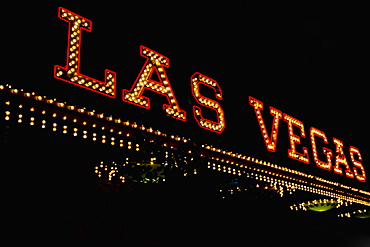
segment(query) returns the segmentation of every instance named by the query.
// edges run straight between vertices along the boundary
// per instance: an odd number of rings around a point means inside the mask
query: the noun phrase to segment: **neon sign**
[[[166,69],[170,66],[169,58],[144,46],[140,46],[140,55],[146,59],[142,68],[130,90],[122,89],[122,101],[150,110],[150,99],[142,94],[147,89],[166,97],[168,104],[164,104],[163,108],[167,115],[182,121],[187,121],[186,112],[181,109],[166,73]],[[66,67],[55,65],[54,74],[55,78],[112,98],[116,98],[116,73],[106,69],[104,82],[89,77],[80,73],[81,30],[92,31],[92,25],[91,21],[68,10],[60,7],[57,14],[60,19],[69,23],[68,41]],[[225,130],[225,115],[220,103],[222,99],[222,91],[217,81],[197,72],[190,78],[191,91],[198,105],[193,107],[192,112],[195,120],[201,128],[220,134]],[[309,149],[301,146],[301,138],[307,138],[303,122],[270,106],[270,113],[273,118],[271,132],[268,133],[262,113],[264,108],[262,102],[249,96],[249,104],[253,107],[267,150],[275,153],[278,139],[279,124],[282,119],[287,123],[290,146],[288,150],[288,157],[303,163],[310,164]],[[321,150],[326,157],[326,162],[318,158],[318,151],[316,145],[316,138],[320,138],[328,145],[328,140],[324,132],[311,126],[309,133],[309,137],[311,141],[311,149],[314,161],[317,167],[351,178],[366,183],[366,176],[360,152],[356,147],[350,146],[349,150],[352,166],[350,166],[343,150],[344,143],[336,138],[332,138],[336,148],[336,152],[334,166],[332,163],[333,151],[325,147]],[[200,84],[209,87],[214,90],[217,101],[208,98],[202,95],[199,90]],[[203,116],[201,107],[206,107],[216,112],[216,120],[207,119]],[[152,79],[153,73],[157,75],[158,81]],[[298,128],[299,131],[295,133],[293,127]]]
[[[179,120],[186,121],[186,115],[185,111],[181,110],[178,103],[176,99],[168,78],[165,72],[165,68],[169,68],[169,59],[166,57],[148,48],[141,46],[141,55],[147,59],[131,90],[123,90],[123,100],[129,103],[131,103],[150,110],[150,102],[149,98],[142,96],[144,90],[148,89],[163,95],[167,98],[169,105],[162,105],[167,114]],[[160,81],[158,82],[151,80],[152,72],[156,72]]]
[[[58,79],[68,82],[81,87],[85,88],[112,98],[115,98],[116,94],[116,76],[115,72],[109,70],[105,70],[105,81],[103,82],[97,80],[82,74],[79,71],[80,67],[81,35],[81,30],[92,31],[92,23],[91,21],[72,12],[60,7],[58,17],[64,21],[69,23],[68,43],[66,65],[65,67],[57,66],[57,64],[54,68],[54,76]]]
[[[273,152],[275,152],[276,148],[278,133],[279,121],[282,117],[282,112],[272,107],[270,107],[270,112],[274,117],[272,126],[272,130],[269,139],[268,133],[265,126],[263,116],[262,118],[261,110],[263,110],[263,103],[254,98],[250,96],[249,98],[249,102],[254,108],[262,133],[266,146],[267,150]]]
[[[325,162],[318,159],[318,154],[315,140],[315,136],[319,137],[323,139],[325,144],[329,144],[328,143],[325,133],[323,131],[316,129],[318,128],[311,127],[310,132],[311,141],[314,160],[317,166],[323,169],[330,171],[332,168],[331,158],[333,155],[331,150],[327,148],[324,147],[323,149],[323,153],[326,155],[327,161]]]
[[[199,126],[206,129],[213,131],[217,133],[222,133],[225,128],[225,121],[224,112],[219,103],[204,96],[200,95],[199,85],[202,84],[210,87],[214,89],[216,94],[216,98],[222,100],[222,92],[220,87],[216,81],[197,72],[191,78],[191,86],[193,95],[196,100],[198,104],[205,106],[216,111],[217,115],[217,122],[206,119],[202,116],[202,112],[200,106],[193,106],[193,110],[194,116]]]

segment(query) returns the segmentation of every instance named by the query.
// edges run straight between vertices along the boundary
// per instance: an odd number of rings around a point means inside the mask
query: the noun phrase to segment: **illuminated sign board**
[[[147,109],[151,108],[150,104],[151,98],[142,95],[146,89],[165,97],[168,104],[163,104],[163,109],[167,115],[181,121],[186,121],[192,115],[199,126],[204,129],[220,134],[226,129],[227,118],[222,107],[222,89],[216,80],[198,72],[194,73],[189,80],[192,94],[197,104],[193,106],[191,115],[183,110],[176,97],[177,93],[173,89],[166,71],[170,66],[169,58],[145,46],[140,46],[140,54],[145,60],[141,70],[130,89],[122,89],[122,101]],[[261,137],[268,152],[275,152],[279,138],[279,128],[284,121],[288,128],[289,148],[287,152],[288,157],[306,164],[315,163],[317,167],[362,182],[366,182],[366,173],[362,161],[362,157],[359,149],[351,145],[345,145],[340,139],[327,136],[324,131],[312,126],[308,129],[303,122],[271,106],[269,110],[272,125],[268,126],[265,121],[268,115],[263,113],[265,107],[262,101],[250,96],[249,105],[253,108],[257,122],[261,131]],[[66,62],[66,66],[55,65],[54,70],[55,78],[92,91],[111,98],[117,98],[117,77],[115,72],[107,69],[104,73],[104,82],[80,73],[80,66],[83,62],[80,57],[82,44],[82,30],[92,32],[92,21],[85,18],[64,8],[58,8],[58,17],[68,23],[68,42]],[[205,86],[213,90],[216,101],[201,94],[199,86]],[[215,119],[209,119],[202,114],[202,109],[211,109],[215,114]],[[319,139],[326,145],[330,142],[336,146],[334,151],[325,146],[319,149],[316,144]],[[304,146],[301,141],[306,138],[310,140],[311,146]]]
[[[268,16],[264,25],[257,21],[251,25],[245,19],[256,20],[261,13],[252,14],[256,8],[249,9],[251,17],[243,10],[227,5],[232,13],[221,11],[210,14],[212,7],[187,6],[191,11],[166,11],[156,2],[151,3],[155,8],[142,3],[130,3],[125,6],[111,1],[85,3],[52,1],[48,3],[30,3],[3,10],[4,24],[2,28],[2,74],[0,84],[0,133],[3,168],[7,184],[18,184],[9,190],[10,208],[18,209],[31,190],[35,197],[36,206],[43,203],[51,210],[72,209],[72,216],[62,221],[75,223],[90,217],[85,236],[105,219],[109,218],[119,232],[125,220],[116,211],[140,215],[151,201],[159,202],[169,219],[196,201],[203,208],[216,208],[208,212],[208,216],[224,214],[226,219],[255,218],[256,225],[273,223],[286,218],[294,225],[298,215],[308,227],[297,232],[312,230],[314,220],[322,233],[319,223],[333,217],[339,233],[347,228],[357,235],[362,226],[354,217],[369,218],[370,194],[370,163],[368,122],[370,115],[366,108],[367,92],[360,89],[359,78],[366,83],[370,78],[366,68],[356,70],[344,66],[329,72],[330,63],[325,63],[324,74],[309,65],[317,65],[304,45],[293,39],[300,30],[284,37],[284,30],[276,29],[280,16]],[[202,218],[203,211],[196,206],[190,223]],[[221,222],[210,230],[217,235],[226,223]],[[72,233],[82,224],[67,224],[67,231]],[[48,218],[43,206],[37,217]],[[23,215],[32,215],[32,208],[18,217],[22,221]],[[106,241],[114,243],[107,232]],[[230,14],[237,12],[244,15],[237,17]],[[90,204],[99,206],[85,210]],[[231,216],[232,208],[239,209]],[[81,219],[79,212],[85,212]]]

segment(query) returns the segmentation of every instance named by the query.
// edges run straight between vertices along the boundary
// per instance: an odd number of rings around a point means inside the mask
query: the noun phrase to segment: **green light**
[[[370,218],[370,212],[364,212],[362,213],[356,213],[353,215],[357,218],[361,218],[362,219],[366,218]]]
[[[137,163],[130,166],[127,166],[126,169],[124,176],[125,177],[127,181],[145,183],[159,183],[157,182],[162,181],[165,179],[164,168],[165,167],[160,164],[150,163]]]
[[[321,212],[327,211],[335,207],[336,206],[329,206],[325,205],[323,206],[319,206],[309,207],[308,209],[312,211]]]
[[[324,212],[329,210],[333,208],[338,204],[334,202],[328,202],[326,203],[322,202],[320,203],[315,203],[305,204],[306,208],[312,211],[319,212]]]

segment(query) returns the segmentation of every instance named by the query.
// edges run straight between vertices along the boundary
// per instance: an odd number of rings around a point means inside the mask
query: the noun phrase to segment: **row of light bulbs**
[[[275,182],[282,186],[285,186],[289,192],[292,187],[293,189],[297,188],[305,191],[309,191],[315,193],[327,195],[334,195],[339,196],[341,195],[331,193],[331,194],[326,191],[316,189],[305,186],[295,185],[291,183],[285,183],[284,180],[277,180],[273,178],[268,177],[251,173],[251,177],[257,180],[264,181],[264,182],[277,181]],[[222,171],[235,175],[241,176],[241,171],[234,168],[223,166]],[[83,138],[87,139],[87,132],[85,129],[83,132]],[[102,143],[106,143],[106,136],[102,134]],[[264,170],[257,168],[251,168],[260,172],[268,172]],[[53,122],[53,131],[56,131],[57,124]],[[77,136],[78,129],[74,127],[74,136]],[[30,125],[34,125],[34,117],[31,117]],[[63,128],[63,133],[66,133],[67,126],[65,124]],[[131,150],[131,142],[128,142],[127,148]],[[96,133],[93,133],[93,141],[97,140],[96,139]],[[113,136],[111,140],[111,145],[115,145]],[[45,124],[46,120],[43,120],[43,124],[42,127],[45,128]],[[137,144],[136,151],[139,151],[139,144]],[[123,140],[119,140],[121,141],[120,146],[123,147]],[[221,167],[219,164],[217,170],[221,171]],[[216,170],[215,164],[213,164],[213,169]],[[283,176],[283,178],[288,179],[288,176]],[[243,168],[249,168],[246,164]],[[279,175],[274,173],[273,173],[270,175]],[[283,191],[281,191],[281,196],[283,196]],[[358,200],[354,200],[357,202],[362,202]],[[11,114],[7,111],[8,116]],[[300,183],[305,181],[299,180]],[[24,108],[20,104],[20,108]],[[246,175],[249,177],[249,174]],[[22,116],[21,114],[18,116]]]
[[[30,93],[26,92],[22,89],[18,90],[19,89],[12,89],[12,86],[8,84],[4,85],[0,85],[0,90],[9,90],[11,93],[21,95],[28,98],[32,98],[38,101],[45,102],[56,106],[62,108],[85,114],[91,116],[95,117],[99,120],[101,119],[118,124],[122,124],[122,125],[147,132],[159,136],[167,137],[179,142],[188,143],[191,139],[175,135],[168,135],[164,133],[159,130],[155,130],[151,127],[147,127],[143,125],[140,125],[135,122],[123,121],[119,118],[115,118],[111,116],[107,116],[103,113],[96,113],[95,110],[88,110],[84,107],[77,107],[73,105],[70,105],[64,102],[59,102],[55,99],[47,99],[46,96],[37,96],[35,92]]]
[[[346,200],[365,205],[370,205],[370,203],[365,200],[363,200],[349,196],[343,195],[335,192],[339,192],[330,187],[316,188],[311,186],[318,186],[314,183],[310,183],[310,185],[303,185],[300,183],[308,183],[307,181],[295,179],[289,176],[286,176],[261,169],[254,167],[250,167],[244,164],[242,168],[247,169],[254,170],[259,173],[251,172],[253,173],[249,173],[237,169],[233,169],[229,167],[213,163],[214,164],[208,163],[208,168],[222,172],[229,173],[240,176],[245,173],[248,178],[252,178],[263,182],[267,182],[271,184],[271,186],[276,185],[276,184],[280,186],[285,187],[290,194],[296,190],[296,189],[317,194]],[[285,181],[289,179],[290,180],[297,180],[297,182]],[[259,172],[264,172],[270,175],[263,175]],[[283,191],[281,191],[281,196],[283,196]],[[279,177],[281,178],[276,178],[276,176]],[[331,188],[332,192],[329,191]]]
[[[140,149],[140,145],[138,143],[134,144],[130,141],[125,142],[123,139],[117,138],[113,136],[109,137],[103,134],[98,136],[100,137],[102,143],[106,143],[112,145],[120,144],[118,145],[123,148],[125,143],[128,149],[133,149],[137,151],[141,150]],[[52,131],[56,131],[61,128],[63,134],[67,134],[69,128],[68,124],[62,124],[51,121]],[[73,132],[73,136],[78,137],[76,136],[81,135],[84,139],[88,139],[88,131],[79,129],[79,128],[74,127],[69,129]],[[17,123],[24,123],[25,121],[23,114],[18,114],[18,118]],[[29,119],[29,123],[31,127],[35,125],[36,118],[32,116]],[[9,122],[11,113],[8,109],[5,113],[5,120]],[[41,128],[46,129],[47,120],[43,119],[41,121]],[[98,135],[95,131],[92,134],[92,140],[97,142]],[[128,133],[126,134],[121,131],[117,133],[122,137],[128,137],[131,135]],[[33,112],[36,110],[32,107],[29,112]],[[67,116],[63,116],[63,120],[67,120]],[[96,124],[91,125],[93,128],[97,127]],[[10,106],[10,101],[7,101],[6,104]],[[41,114],[46,114],[46,112],[42,110]],[[53,117],[57,117],[56,113],[53,113]],[[18,108],[23,108],[23,105],[19,105]],[[106,129],[104,126],[100,129],[104,130]],[[114,132],[111,128],[109,132]],[[83,125],[87,124],[85,121]],[[77,122],[76,120],[72,122]]]
[[[229,151],[223,150],[219,148],[217,148],[211,145],[204,144],[202,147],[211,151],[219,153],[236,158],[247,161],[251,161],[257,164],[263,165],[269,167],[286,172],[296,175],[302,176],[310,179],[314,179],[321,182],[331,185],[344,188],[351,191],[358,192],[365,195],[370,195],[370,192],[351,187],[340,183],[327,180],[320,177],[307,174],[300,171],[297,171],[289,168],[278,166],[277,164],[273,164],[269,162],[257,159],[249,156],[247,156]],[[237,162],[231,161],[231,162],[226,159],[222,159],[218,158],[219,161],[224,162],[224,161],[233,165],[235,164],[237,166],[242,166],[242,162]],[[330,187],[325,187],[328,188],[332,188]]]
[[[317,205],[322,204],[327,204],[327,203],[331,204],[335,204],[335,207],[338,208],[342,206],[347,206],[352,205],[352,202],[350,201],[345,201],[341,199],[335,199],[331,198],[333,199],[316,199],[314,200],[291,205],[290,208],[292,210],[297,210],[295,211],[302,210],[307,211],[308,207]]]
[[[248,157],[243,155],[220,149],[218,149],[208,145],[203,145],[202,147],[209,150],[217,152],[236,158],[249,161],[291,173],[309,178],[314,178],[319,181],[329,183],[329,181],[310,175],[297,171],[285,167],[281,167],[275,164],[271,164],[268,162],[256,159],[252,157]],[[45,99],[45,97],[37,96],[33,93],[32,94],[26,93],[22,93],[24,97],[29,97],[34,96],[35,99],[39,101],[44,101],[50,104],[54,104],[60,107],[66,108],[70,110],[76,111],[80,113],[88,113],[99,118],[103,118],[103,114],[97,114],[93,111],[86,111],[85,108],[79,108],[72,106],[70,106],[65,103],[57,102],[54,98],[54,100]],[[147,128],[143,126],[139,126],[135,123],[130,125],[127,120],[124,125],[150,132],[159,135],[168,136],[158,131],[155,131],[151,128]],[[4,87],[3,85],[0,85],[0,90],[7,88],[11,90],[8,90],[14,94],[20,94],[24,90],[11,89],[11,86]],[[237,162],[217,158],[217,161],[223,162],[238,166],[243,167],[243,165]],[[302,187],[307,191],[313,191],[316,193],[320,192],[326,194],[331,192],[327,192],[313,188],[308,188]],[[226,171],[235,175],[240,174],[240,170],[233,168],[231,168]],[[172,135],[170,137],[175,140],[180,141],[186,142],[187,139]],[[356,189],[346,186],[345,188],[358,192],[366,194],[368,192]],[[353,201],[369,204],[369,202],[364,201],[353,198]],[[6,111],[5,119],[9,121],[10,112]],[[111,116],[105,119],[109,121],[118,121]],[[106,142],[106,137],[102,135],[102,139]],[[87,136],[87,132],[83,132],[83,136]],[[342,185],[338,183],[334,183],[334,185],[340,186]],[[111,139],[111,144],[114,145],[114,140]],[[53,125],[53,130],[55,131],[56,127],[57,126]],[[34,123],[34,117],[33,120],[31,119],[30,123]],[[30,111],[35,111],[32,107]],[[9,100],[6,104],[10,104]],[[18,108],[22,108],[21,104]],[[43,122],[43,126],[45,126],[45,122]],[[288,175],[284,178],[288,179]],[[343,197],[341,194],[337,196]],[[138,146],[136,151],[139,151]],[[316,184],[310,183],[314,186]],[[56,112],[52,115],[55,116]],[[92,137],[96,139],[96,136]],[[261,179],[259,176],[257,179]],[[327,190],[330,187],[326,187]],[[300,180],[301,182],[305,180]],[[45,114],[45,111],[42,112]]]
[[[338,217],[347,217],[349,218],[353,216],[363,218],[370,218],[370,211],[366,209],[361,209],[356,211],[344,213],[343,214],[339,214]]]

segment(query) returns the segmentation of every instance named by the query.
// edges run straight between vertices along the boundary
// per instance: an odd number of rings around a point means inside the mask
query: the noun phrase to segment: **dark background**
[[[123,3],[116,1],[95,1],[91,3],[68,1],[57,1],[52,3],[22,4],[2,3],[2,82],[83,107],[151,126],[167,133],[184,135],[199,143],[209,143],[227,150],[231,150],[343,182],[353,182],[353,186],[364,186],[359,182],[316,168],[310,150],[311,164],[307,165],[288,158],[286,153],[289,146],[286,123],[281,121],[276,154],[266,150],[253,109],[248,102],[248,95],[263,101],[266,110],[270,105],[305,123],[305,135],[309,136],[309,128],[313,126],[325,132],[329,141],[328,148],[335,149],[331,138],[336,137],[344,142],[344,148],[348,162],[350,158],[348,150],[350,145],[357,147],[361,152],[365,169],[369,170],[368,141],[370,137],[368,130],[370,106],[368,94],[369,42],[368,20],[365,6],[345,2],[315,3],[309,1],[292,4],[274,2],[262,4],[257,1],[241,1],[225,4],[204,1],[194,5],[187,2],[170,4],[150,3]],[[93,32],[82,31],[81,67],[79,72],[103,81],[104,70],[109,69],[117,72],[117,98],[112,99],[53,78],[53,65],[65,66],[68,24],[57,17],[59,5],[92,21]],[[170,58],[170,67],[166,71],[180,106],[187,112],[187,123],[167,117],[161,106],[166,102],[166,98],[148,90],[143,94],[151,98],[151,109],[147,110],[122,101],[122,89],[130,89],[145,61],[140,55],[140,44]],[[195,102],[190,90],[190,78],[196,71],[216,80],[223,91],[221,105],[225,111],[226,129],[221,135],[199,128],[193,117],[192,106]],[[204,87],[201,93],[215,100],[212,89]],[[270,130],[271,115],[265,110],[266,127]],[[214,111],[205,109],[205,115],[214,120]],[[310,140],[301,138],[303,146],[310,148]]]
[[[369,138],[368,126],[370,118],[369,79],[369,21],[366,5],[342,1],[319,3],[308,1],[293,3],[246,1],[236,1],[232,3],[217,3],[213,1],[164,3],[154,2],[149,3],[118,1],[56,1],[45,3],[0,3],[1,15],[1,84],[9,84],[75,105],[87,108],[156,128],[166,133],[183,135],[198,143],[205,143],[262,159],[356,187],[369,190],[369,183],[363,183],[317,168],[313,161],[309,138],[302,139],[302,145],[309,149],[311,161],[309,165],[287,158],[287,151],[289,147],[286,122],[281,121],[276,154],[266,150],[253,109],[248,102],[248,96],[253,96],[265,104],[264,117],[269,131],[271,126],[267,109],[272,106],[304,122],[307,138],[309,129],[313,126],[325,132],[329,141],[328,148],[335,149],[331,138],[336,137],[344,142],[345,155],[350,162],[348,149],[350,145],[357,147],[361,152],[366,172],[370,171]],[[103,81],[104,70],[109,69],[117,73],[117,99],[112,99],[54,78],[54,65],[65,66],[68,24],[57,17],[59,5],[92,21],[93,32],[82,31],[81,67],[79,72]],[[140,55],[140,44],[170,58],[170,67],[166,70],[180,106],[187,112],[187,123],[167,117],[161,106],[166,102],[164,97],[146,90],[144,95],[150,97],[152,109],[148,110],[121,101],[123,89],[130,89],[145,61]],[[224,98],[221,102],[226,118],[226,129],[221,135],[202,129],[196,124],[191,111],[194,101],[190,89],[190,78],[196,71],[216,80],[222,89]],[[204,94],[214,100],[213,91],[202,88]],[[215,117],[211,111],[207,113],[210,118]]]
[[[227,174],[205,170],[197,163],[198,174],[184,177],[182,173],[166,175],[166,182],[155,184],[107,182],[107,172],[100,178],[94,173],[95,167],[102,161],[109,165],[111,161],[119,161],[130,155],[128,150],[63,134],[24,124],[14,124],[7,129],[7,144],[2,149],[2,195],[4,199],[2,210],[3,223],[5,227],[4,236],[9,246],[22,246],[33,244],[40,246],[113,247],[123,246],[140,247],[165,246],[228,246],[232,245],[255,246],[322,246],[333,245],[341,247],[367,247],[369,243],[368,219],[348,218],[338,218],[336,215],[359,209],[363,209],[363,205],[345,206],[325,212],[300,211],[290,210],[289,205],[320,198],[317,194],[299,191],[292,194],[286,193],[281,197],[275,192],[255,187],[260,181],[239,179],[239,184],[231,184]],[[242,192],[237,192],[238,185],[242,188]],[[234,195],[229,193],[230,188],[234,190]]]

